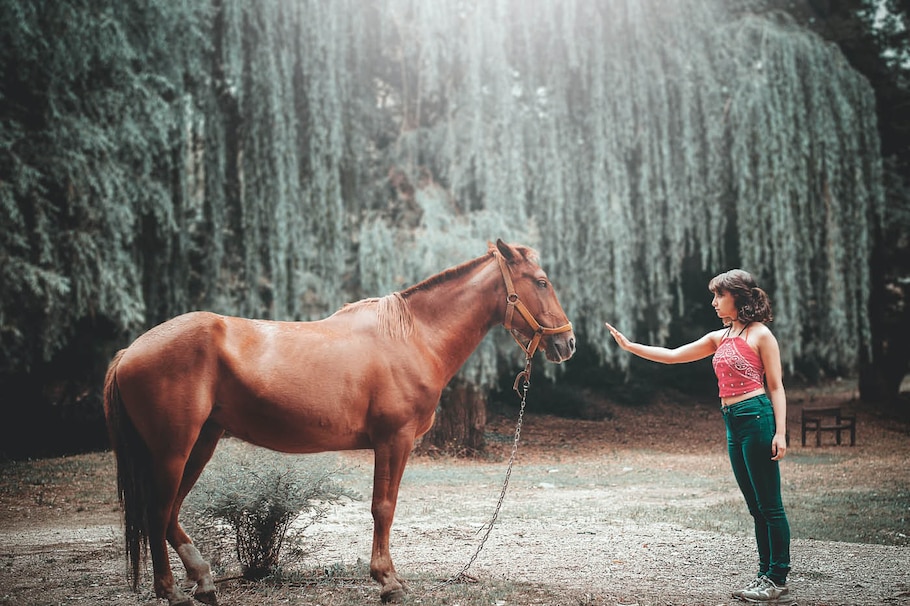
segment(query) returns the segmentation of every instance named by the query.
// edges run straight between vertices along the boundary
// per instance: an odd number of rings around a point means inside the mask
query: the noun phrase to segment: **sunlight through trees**
[[[723,0],[598,0],[476,1],[372,0],[170,3],[61,0],[39,11],[26,0],[1,0],[3,86],[0,133],[0,355],[5,373],[53,357],[85,317],[104,317],[126,335],[190,308],[282,319],[316,319],[359,297],[383,295],[485,251],[485,242],[500,237],[537,246],[579,335],[604,363],[626,365],[601,330],[607,318],[637,339],[666,343],[674,321],[707,301],[706,278],[735,265],[747,268],[769,287],[786,364],[804,360],[835,370],[852,369],[868,338],[870,230],[881,220],[883,194],[873,92],[835,48],[785,20],[727,14]],[[496,378],[498,358],[514,356],[511,340],[492,337],[463,372],[480,384]]]

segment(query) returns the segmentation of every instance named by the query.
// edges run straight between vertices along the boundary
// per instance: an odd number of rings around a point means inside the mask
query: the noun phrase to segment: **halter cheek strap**
[[[555,328],[543,327],[539,323],[520,299],[514,287],[505,259],[498,250],[492,251],[498,262],[507,291],[507,304],[503,325],[508,330],[515,340],[530,359],[537,350],[543,336],[557,334],[572,330],[571,322]],[[512,318],[516,309],[535,334],[527,345],[523,344],[519,339],[512,325]]]

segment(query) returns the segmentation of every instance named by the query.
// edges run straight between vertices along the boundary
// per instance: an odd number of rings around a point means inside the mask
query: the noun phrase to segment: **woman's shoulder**
[[[773,336],[773,333],[770,328],[765,323],[761,322],[752,322],[749,327],[749,332],[757,335],[768,336],[768,335]]]
[[[709,340],[715,344],[715,346],[719,344],[723,339],[723,338],[729,334],[729,327],[723,327],[723,328],[712,331],[706,334],[704,338]]]
[[[751,325],[749,330],[750,336],[749,341],[760,346],[762,342],[772,341],[776,342],[776,338],[770,328],[764,323],[756,322]]]

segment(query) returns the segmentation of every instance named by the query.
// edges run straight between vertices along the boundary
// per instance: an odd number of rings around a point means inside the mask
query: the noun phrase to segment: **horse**
[[[299,453],[368,449],[375,451],[372,500],[373,535],[369,575],[379,584],[382,603],[400,601],[409,588],[395,570],[388,545],[401,479],[415,440],[430,429],[442,391],[493,326],[503,324],[527,354],[528,368],[534,352],[542,350],[549,361],[561,364],[575,353],[575,335],[534,249],[499,240],[482,256],[446,270],[404,290],[382,297],[347,304],[325,319],[306,322],[286,322],[234,317],[201,311],[185,313],[155,326],[113,356],[104,381],[104,410],[117,467],[118,497],[122,511],[128,574],[134,592],[138,587],[140,563],[151,553],[155,594],[173,606],[191,606],[194,598],[204,604],[218,605],[211,569],[178,521],[179,509],[225,433],[276,452]],[[166,545],[175,550],[196,590],[190,596],[175,583]]]

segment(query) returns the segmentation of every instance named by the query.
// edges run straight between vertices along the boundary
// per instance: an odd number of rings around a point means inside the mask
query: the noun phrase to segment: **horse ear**
[[[507,261],[513,261],[517,255],[516,251],[509,245],[504,242],[501,238],[498,238],[496,244],[497,248],[499,251]]]

